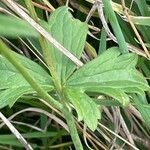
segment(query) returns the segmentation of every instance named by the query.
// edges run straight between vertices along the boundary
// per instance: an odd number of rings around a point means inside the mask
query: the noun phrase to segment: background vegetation
[[[0,149],[15,149],[19,150],[24,149],[57,149],[64,150],[69,149],[84,150],[88,149],[101,150],[125,149],[146,150],[150,149],[150,119],[149,115],[150,111],[150,88],[149,84],[150,74],[150,54],[149,50],[150,46],[150,1],[148,0],[80,0],[20,0],[1,0],[0,3],[0,103]]]

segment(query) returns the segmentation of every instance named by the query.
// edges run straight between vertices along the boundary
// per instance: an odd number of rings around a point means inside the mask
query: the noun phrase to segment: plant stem
[[[38,22],[38,18],[34,8],[31,0],[25,0],[25,5],[26,3],[27,8],[29,11],[32,18],[37,22]]]
[[[70,112],[66,104],[64,104],[63,107],[63,113],[67,122],[67,124],[69,128],[71,137],[73,142],[76,149],[77,150],[83,150],[82,144],[79,137],[76,127],[74,121],[73,114],[72,116],[71,110]]]
[[[10,63],[12,63],[15,67],[22,75],[31,86],[38,94],[38,95],[46,101],[51,105],[56,108],[60,110],[62,110],[62,105],[58,102],[53,99],[46,91],[42,89],[40,85],[35,81],[27,71],[25,67],[20,64],[16,58],[15,58],[11,52],[11,51],[2,41],[1,39],[0,42],[0,51],[2,54],[3,55],[8,59]]]
[[[64,115],[68,125],[70,132],[71,137],[73,141],[74,145],[76,149],[77,150],[83,150],[83,148],[77,131],[74,120],[72,113],[70,112],[68,106],[67,108],[67,103],[63,95],[64,95],[63,92],[60,79],[59,79],[55,66],[51,57],[51,54],[47,44],[48,44],[45,38],[41,35],[39,39],[39,41],[43,51],[43,55],[46,62],[48,66],[49,70],[51,73],[54,84],[58,93],[58,95],[63,105],[63,107],[62,111]],[[31,15],[35,21],[38,21],[38,18],[34,9],[34,7],[31,0],[26,0],[26,5],[27,5]]]
[[[51,55],[48,48],[48,44],[45,38],[41,35],[40,34],[39,41],[43,51],[43,55],[47,65],[48,65],[48,68],[52,76],[53,81],[56,88],[59,93],[61,93],[61,88],[60,79],[58,77],[56,69],[54,66],[53,61],[51,57]],[[38,22],[38,17],[36,13],[33,5],[31,0],[25,0],[26,5],[29,11],[32,18],[37,22]]]
[[[55,67],[54,66],[53,59],[51,58],[51,54],[49,49],[48,48],[48,44],[45,38],[41,35],[40,39],[39,37],[40,44],[42,48],[43,52],[43,56],[45,60],[47,65],[48,65],[48,68],[52,76],[53,81],[58,93],[60,94],[62,89],[61,88],[61,83],[59,78]]]

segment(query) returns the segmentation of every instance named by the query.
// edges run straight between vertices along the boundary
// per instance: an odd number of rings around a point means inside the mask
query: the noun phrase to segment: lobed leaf
[[[81,91],[76,89],[71,88],[67,88],[66,90],[66,94],[71,103],[74,105],[75,109],[76,110],[78,115],[78,119],[79,121],[84,120],[85,124],[93,131],[96,129],[98,123],[98,119],[100,119],[101,115],[100,117],[100,112],[97,105],[96,104],[90,97]]]
[[[71,14],[68,10],[68,7],[64,6],[57,9],[57,10],[53,12],[49,19],[47,28],[53,37],[67,49],[78,58],[80,58],[85,44],[86,36],[88,31],[88,27],[86,23],[83,23],[78,20],[73,18]],[[75,68],[76,67],[74,63],[70,61],[70,59],[65,56],[60,52],[51,44],[49,44],[49,50],[54,64],[59,77],[63,84],[67,78],[71,75]]]
[[[5,90],[0,92],[0,108],[2,108],[8,105],[10,106],[8,107],[12,107],[14,104],[22,95],[26,94],[30,94],[37,93],[29,86],[21,86],[17,87],[9,88]],[[50,91],[54,88],[51,86],[51,87],[47,85],[48,86],[41,86],[45,89],[43,90]]]
[[[16,101],[16,100],[24,94],[33,93],[34,93],[34,91],[23,77],[16,69],[6,58],[1,55],[0,56],[0,72],[1,76],[0,83],[0,108],[1,108],[8,105],[12,106]],[[50,75],[40,66],[36,63],[23,56],[20,55],[14,52],[12,52],[12,55],[15,55],[16,59],[22,64],[33,77],[45,90],[50,91],[53,89],[52,81]]]
[[[135,68],[135,66],[137,62],[137,55],[135,54],[128,54],[120,55],[120,53],[117,48],[111,48],[101,55],[95,59],[88,63],[78,70],[69,78],[67,82],[67,86],[72,86],[80,88],[88,92],[94,92],[106,94],[118,100],[123,104],[123,105],[128,104],[129,100],[128,96],[124,93],[126,92],[133,93],[133,92],[143,94],[143,91],[149,90],[149,87],[146,80],[145,79]]]

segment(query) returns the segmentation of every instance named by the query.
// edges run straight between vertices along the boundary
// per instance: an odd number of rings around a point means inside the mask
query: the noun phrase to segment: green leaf
[[[76,89],[71,88],[67,88],[66,90],[66,94],[71,103],[74,105],[75,109],[76,110],[78,115],[78,119],[79,121],[84,120],[85,124],[93,131],[96,129],[98,123],[98,119],[100,119],[101,115],[100,117],[100,112],[97,105],[96,104],[90,97],[81,91]]]
[[[142,96],[140,95],[133,95],[133,101],[135,104],[135,105],[141,114],[147,126],[150,128],[150,119],[149,115],[150,111],[150,106],[146,100],[146,98],[144,94]]]
[[[115,69],[119,69],[134,68],[136,63],[137,63],[137,55],[133,54],[129,54],[121,55],[120,57],[120,53],[118,48],[116,47],[112,47],[114,48],[111,48],[101,55],[95,59],[86,64],[86,65],[77,71],[76,71],[74,76],[72,76],[69,80],[73,79],[73,77],[82,76],[84,75],[81,75],[85,72],[90,76],[95,75],[100,73],[105,72],[108,70],[112,70],[113,68]]]
[[[129,103],[129,98],[127,94],[126,95],[124,91],[120,89],[116,89],[112,87],[109,87],[105,86],[107,87],[95,86],[94,87],[86,88],[86,91],[90,92],[94,92],[108,95],[119,101],[123,106],[127,106]]]
[[[0,56],[0,72],[1,76],[0,83],[0,108],[1,108],[8,105],[11,106],[15,103],[17,99],[23,95],[23,94],[34,93],[34,91],[23,77],[16,69],[6,58],[1,55]],[[46,91],[51,91],[53,88],[52,81],[50,75],[40,66],[34,62],[25,57],[18,54],[14,52],[12,52],[12,55],[14,55],[18,61],[19,62],[22,64],[33,77]]]
[[[147,82],[143,76],[135,69],[135,66],[137,62],[137,55],[133,54],[130,54],[120,55],[118,48],[111,48],[97,58],[86,64],[72,75],[67,82],[67,86],[73,86],[89,92],[94,92],[106,94],[118,100],[124,105],[128,104],[129,100],[128,96],[124,92],[134,93],[130,91],[132,90],[130,89],[134,89],[134,92],[137,93],[143,94],[143,91],[145,91],[149,89]]]
[[[16,87],[10,88],[0,92],[0,108],[2,108],[8,105],[10,106],[8,107],[12,107],[14,104],[22,95],[26,94],[37,93],[29,86],[18,86],[20,87]],[[48,86],[41,86],[45,89],[43,90],[49,91],[53,89],[52,87]]]
[[[6,58],[1,55],[0,56],[0,72],[1,76],[0,85],[0,89],[12,88],[13,87],[24,86],[29,85],[25,80],[23,77],[16,69]],[[52,81],[50,75],[40,66],[36,63],[23,56],[18,54],[14,52],[12,52],[12,56],[13,54],[18,60],[27,70],[35,79],[37,82],[43,85],[52,85]]]
[[[34,92],[32,88],[30,87],[25,86],[21,86],[21,87],[10,88],[0,92],[0,108],[2,108],[8,105],[11,106],[15,103],[17,99],[23,95],[23,94],[32,93]]]
[[[73,54],[78,58],[80,58],[85,44],[86,36],[88,31],[88,27],[87,24],[83,23],[78,20],[73,18],[71,14],[68,10],[68,7],[64,7],[66,6],[58,8],[56,11],[55,10],[52,14],[49,19],[48,24],[48,30],[55,39],[60,43]],[[51,44],[49,44],[49,49],[57,72],[59,77],[62,82],[62,83],[71,75],[75,68],[75,64],[68,58],[65,56],[60,52]]]
[[[102,106],[108,106],[106,107],[113,106],[120,106],[121,108],[121,105],[118,101],[113,99],[114,100],[106,99],[93,99],[96,104]]]
[[[39,33],[38,35],[38,32],[25,21],[16,17],[8,16],[4,15],[0,15],[0,36],[10,37],[14,37],[12,38],[20,36],[21,37],[38,37]]]

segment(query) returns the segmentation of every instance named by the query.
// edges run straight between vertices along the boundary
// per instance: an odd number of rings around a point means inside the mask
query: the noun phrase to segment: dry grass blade
[[[43,0],[43,2],[53,11],[56,9],[50,4],[48,0]]]
[[[116,134],[119,134],[120,129],[120,125],[119,114],[117,112],[118,107],[112,107],[112,109],[114,120],[113,118],[114,128],[115,128],[114,131]],[[113,150],[116,145],[116,143],[117,137],[114,137],[112,141],[112,144],[110,150]]]
[[[102,2],[97,0],[97,1],[94,2],[92,7],[89,13],[88,14],[85,22],[88,22],[92,16],[95,11],[97,10],[98,12],[99,17],[106,32],[109,38],[116,43],[118,43],[117,39],[116,38],[112,33],[107,24],[105,16],[104,15],[103,8],[102,4],[103,6]],[[130,51],[138,54],[139,55],[143,56],[143,57],[147,58],[148,55],[140,49],[128,43],[127,42],[127,46]]]
[[[139,41],[146,54],[148,58],[150,58],[150,54],[145,45],[139,33],[131,19],[130,15],[128,13],[127,9],[125,5],[125,1],[123,0],[121,0],[123,9],[124,9],[124,12],[127,18],[129,23],[130,23],[131,26]]]
[[[36,52],[22,38],[19,38],[22,43],[23,44],[33,53],[33,55],[35,55],[35,57],[48,69],[48,67],[47,64],[41,58],[43,58],[43,56],[41,54],[38,50]],[[42,57],[40,58],[40,57]]]
[[[104,15],[102,3],[103,2],[97,1],[92,5],[96,5],[98,12],[98,14],[105,30],[108,36],[112,40],[116,43],[118,43],[117,39],[116,38],[111,32],[111,31],[108,26]],[[132,45],[128,43],[127,44],[128,49],[132,52],[137,53],[137,54],[147,58],[148,54],[147,56],[147,52],[146,54],[141,50]]]
[[[89,149],[89,150],[93,150],[89,145],[86,138],[86,130],[87,128],[85,124],[84,123],[83,132],[84,141],[86,145]]]
[[[105,126],[103,124],[99,123],[100,126],[114,135],[123,141],[130,146],[135,150],[139,150],[139,149],[126,140],[111,130]]]
[[[0,7],[0,12],[3,13],[8,14],[14,16],[16,15],[13,14],[9,11],[4,8]]]
[[[54,115],[49,113],[49,112],[46,111],[38,108],[28,108],[24,109],[16,113],[7,119],[9,120],[13,119],[13,118],[22,113],[25,112],[31,111],[41,113],[47,116],[55,121],[62,126],[65,130],[69,132],[69,130],[67,124],[65,123],[60,119]],[[1,123],[0,126],[1,129],[2,127],[4,124],[5,123]]]
[[[120,109],[119,108],[116,110],[119,115],[120,122],[125,134],[126,134],[127,137],[130,142],[131,143],[133,144],[131,145],[135,145],[134,140],[132,138],[131,134],[128,129],[126,124],[120,112]]]
[[[41,4],[34,2],[32,2],[33,5],[46,11],[51,12],[53,11],[49,8]]]
[[[43,28],[38,24],[28,15],[14,2],[11,0],[2,0],[5,4],[13,10],[21,17],[24,19],[44,37],[51,43],[61,52],[66,56],[72,61],[79,67],[80,67],[84,64],[79,60],[71,53],[58,42]]]
[[[27,150],[33,150],[33,149],[27,142],[23,137],[18,131],[9,121],[0,111],[0,117],[7,126],[16,137],[24,146],[26,149]]]
[[[22,122],[16,121],[10,121],[11,123],[19,125],[25,126],[40,132],[43,132],[46,131],[33,125]]]

